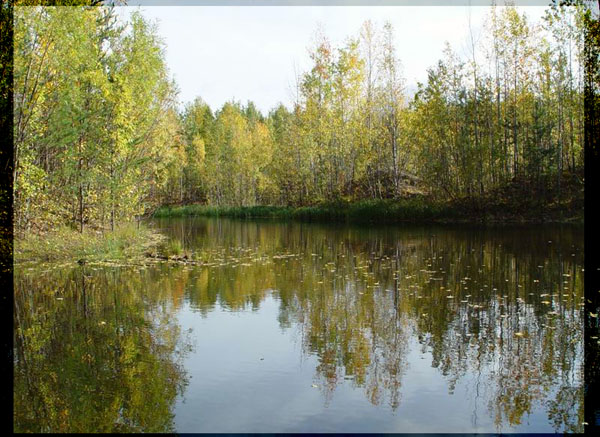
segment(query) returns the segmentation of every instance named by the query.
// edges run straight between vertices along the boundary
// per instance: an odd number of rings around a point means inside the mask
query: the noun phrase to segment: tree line
[[[108,8],[22,7],[15,10],[14,67],[14,183],[15,227],[16,231],[39,227],[48,227],[58,223],[72,223],[82,231],[86,225],[109,226],[143,212],[165,179],[167,169],[174,161],[170,140],[176,130],[175,85],[168,77],[163,51],[155,27],[134,12],[128,25],[120,24],[113,10]]]
[[[15,7],[14,94],[14,221],[17,232],[47,229],[58,224],[69,224],[82,232],[85,227],[108,228],[149,211],[161,204],[202,203],[221,206],[274,205],[307,205],[338,200],[387,199],[421,194],[444,200],[487,195],[510,181],[559,189],[564,176],[581,177],[583,166],[584,120],[584,8],[557,6],[548,9],[542,22],[534,24],[514,7],[492,7],[479,34],[469,29],[466,53],[459,53],[447,43],[440,61],[429,69],[426,83],[419,83],[415,94],[408,93],[391,22],[379,26],[369,21],[336,48],[320,30],[310,48],[311,68],[297,77],[292,106],[279,105],[264,116],[253,103],[228,102],[214,112],[200,97],[178,109],[176,84],[170,79],[162,45],[156,26],[135,12],[125,24],[111,8],[87,8]]]

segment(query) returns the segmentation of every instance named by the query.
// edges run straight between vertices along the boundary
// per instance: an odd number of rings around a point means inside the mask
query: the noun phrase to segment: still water
[[[548,226],[501,228],[325,225],[307,223],[196,218],[155,221],[151,224],[180,243],[197,264],[143,262],[136,265],[76,265],[16,266],[15,271],[14,315],[14,431],[273,432],[583,432],[583,229]]]

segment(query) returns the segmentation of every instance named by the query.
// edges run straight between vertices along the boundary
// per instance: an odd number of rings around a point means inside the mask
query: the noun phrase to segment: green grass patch
[[[339,201],[299,207],[271,206],[220,207],[201,205],[189,205],[174,207],[162,207],[155,212],[154,217],[160,218],[167,217],[208,216],[215,216],[242,218],[268,218],[295,219],[309,221],[371,222],[383,222],[387,223],[400,222],[411,222],[434,221],[458,217],[457,212],[451,207],[446,204],[433,202],[422,197],[416,197],[407,199],[393,200],[367,200],[355,202]]]
[[[201,216],[216,217],[292,219],[319,222],[392,223],[539,223],[547,222],[583,223],[583,199],[568,199],[561,204],[547,201],[540,203],[535,196],[523,200],[521,196],[514,195],[508,190],[503,190],[503,196],[497,195],[490,198],[463,198],[452,201],[439,201],[423,196],[417,196],[403,199],[348,201],[331,202],[299,207],[273,206],[219,207],[195,204],[175,207],[161,207],[154,213],[155,218]]]
[[[29,235],[23,238],[14,239],[14,262],[37,261],[42,262],[68,260],[104,261],[129,259],[141,256],[161,243],[163,237],[151,229],[142,225],[138,227],[132,224],[125,224],[112,231],[104,231],[86,230],[82,233],[67,227],[61,228],[43,235]]]
[[[157,254],[168,257],[174,257],[172,256],[178,257],[184,255],[191,257],[191,253],[185,250],[180,240],[172,238],[161,244],[157,248]]]

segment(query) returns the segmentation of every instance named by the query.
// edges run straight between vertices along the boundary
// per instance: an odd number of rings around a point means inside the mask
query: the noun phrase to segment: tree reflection
[[[491,230],[443,230],[437,235],[430,229],[311,227],[309,233],[303,224],[249,223],[221,220],[217,227],[210,222],[203,222],[200,236],[193,229],[179,230],[181,239],[190,247],[202,247],[207,260],[225,264],[208,272],[208,285],[192,288],[190,299],[202,308],[202,295],[210,289],[215,301],[233,308],[257,307],[268,290],[276,290],[281,302],[279,319],[283,328],[299,326],[304,351],[317,357],[315,379],[328,403],[340,383],[362,388],[372,404],[386,403],[395,411],[401,404],[402,379],[407,370],[411,339],[419,339],[421,353],[431,354],[431,364],[447,379],[449,392],[453,393],[458,383],[471,375],[477,375],[476,391],[478,402],[485,403],[499,429],[504,425],[518,425],[536,408],[544,408],[556,430],[581,431],[583,418],[581,301],[583,297],[582,254],[575,246],[580,243],[578,232],[549,230],[548,234],[523,232],[518,229]]]
[[[43,282],[35,275],[17,274],[14,303],[15,335],[14,392],[14,430],[20,432],[161,432],[174,431],[171,409],[174,399],[187,383],[180,359],[186,347],[173,320],[173,305],[169,302],[170,290],[144,287],[145,274],[116,270],[99,272],[86,268],[77,268],[66,272],[62,270],[48,274]]]
[[[203,266],[163,264],[141,271],[97,274],[88,270],[38,283],[30,276],[20,274],[15,301],[15,430],[172,430],[171,404],[186,380],[178,360],[183,346],[173,319],[174,310],[185,301],[198,313],[207,317],[216,306],[232,311],[257,310],[266,296],[274,292],[280,303],[278,319],[281,328],[298,330],[303,353],[316,357],[315,382],[328,404],[341,384],[363,390],[369,402],[399,410],[402,406],[403,380],[411,367],[411,353],[418,353],[446,379],[449,394],[468,384],[475,401],[473,420],[477,421],[477,405],[485,407],[499,430],[525,422],[529,414],[543,409],[556,431],[581,432],[583,420],[583,288],[581,234],[577,229],[550,230],[528,233],[518,229],[489,230],[420,228],[343,228],[291,223],[200,220],[200,225],[187,221],[168,229]]]

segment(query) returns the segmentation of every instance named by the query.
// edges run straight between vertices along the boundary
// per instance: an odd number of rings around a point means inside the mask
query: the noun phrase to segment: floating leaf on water
[[[525,334],[521,332],[517,332],[516,331],[515,336],[519,337],[523,337]]]

